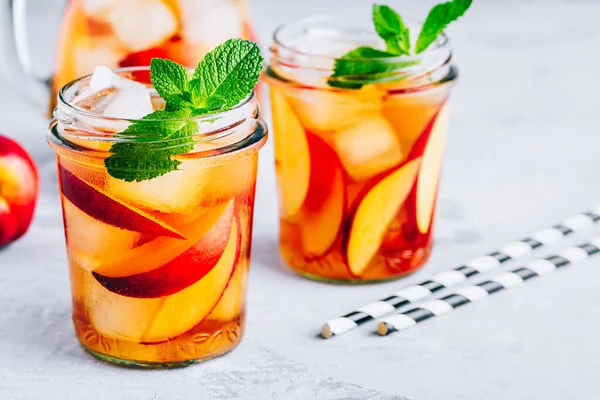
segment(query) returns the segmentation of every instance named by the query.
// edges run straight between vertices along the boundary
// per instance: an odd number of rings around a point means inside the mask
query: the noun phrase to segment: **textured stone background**
[[[0,399],[122,400],[203,399],[498,399],[599,399],[600,349],[599,344],[600,260],[593,260],[390,337],[375,337],[366,328],[326,342],[315,337],[322,321],[400,287],[399,283],[358,287],[331,286],[302,280],[281,267],[278,255],[272,146],[263,149],[258,193],[247,335],[239,348],[226,357],[183,370],[149,372],[117,368],[94,360],[79,349],[71,328],[69,286],[53,159],[44,137],[46,122],[39,108],[24,101],[9,88],[10,79],[4,72],[0,79],[0,131],[20,139],[31,150],[42,167],[43,191],[35,223],[27,237],[0,253]],[[600,49],[599,0],[477,0],[466,18],[450,30],[462,79],[454,94],[453,118],[440,198],[436,252],[427,267],[403,283],[414,282],[600,202],[598,108]],[[277,24],[319,11],[358,15],[369,11],[369,2],[362,0],[250,0],[251,10],[264,45]],[[30,0],[35,7],[36,65],[40,72],[50,70],[54,35],[62,1]],[[425,14],[434,1],[388,1],[416,18]],[[12,61],[0,57],[0,69]]]

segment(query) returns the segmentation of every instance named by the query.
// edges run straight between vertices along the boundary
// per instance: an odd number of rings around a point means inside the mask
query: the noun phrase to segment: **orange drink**
[[[100,113],[112,90],[93,95],[92,105],[78,98],[91,83],[87,76],[68,85],[60,93],[58,106],[48,134],[49,145],[56,151],[73,299],[73,320],[77,337],[86,350],[102,359],[121,364],[146,367],[168,367],[184,365],[222,355],[235,347],[243,335],[258,151],[266,139],[266,128],[258,117],[257,104],[253,94],[229,111],[193,118],[200,131],[193,136],[192,150],[186,149],[165,161],[150,139],[140,143],[124,128],[131,124],[129,120],[107,117]],[[147,159],[157,163],[143,166],[152,172],[170,166],[162,163],[174,163],[176,170],[163,171],[152,179],[119,179],[113,171],[107,171],[107,158],[116,143],[133,151],[143,144]],[[147,70],[120,71],[119,76],[134,79],[147,75]],[[161,108],[163,102],[148,85],[154,109]],[[123,174],[140,172],[134,166],[122,169]],[[178,121],[161,121],[167,124]]]
[[[271,93],[276,164],[280,204],[280,243],[282,256],[289,266],[304,276],[331,281],[364,282],[396,279],[419,269],[427,260],[431,251],[436,199],[448,119],[448,99],[457,73],[450,63],[451,53],[445,36],[441,36],[431,48],[421,54],[377,59],[387,72],[374,77],[359,74],[338,78],[333,75],[336,59],[357,46],[377,44],[377,35],[365,25],[356,22],[325,18],[302,21],[282,27],[275,34],[267,75]],[[352,60],[358,67],[372,60]]]

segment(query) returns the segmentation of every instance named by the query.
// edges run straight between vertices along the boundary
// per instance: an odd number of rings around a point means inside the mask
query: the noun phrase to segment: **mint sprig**
[[[328,81],[329,85],[334,87],[358,89],[364,85],[374,80],[381,80],[387,77],[394,77],[390,73],[400,68],[404,68],[416,64],[413,60],[394,62],[390,62],[388,59],[396,56],[392,53],[363,46],[346,53],[343,57],[335,61],[334,72]]]
[[[209,53],[200,62],[192,78],[192,82],[199,82],[199,91],[198,95],[199,107],[210,107],[217,102],[221,103],[226,107],[230,108],[236,105],[251,92],[258,81],[262,67],[262,59],[258,46],[253,42],[241,40],[236,40],[234,45],[220,46]],[[261,63],[256,63],[259,59]]]
[[[170,60],[156,58],[152,59],[150,67],[153,86],[166,103],[165,110],[157,110],[130,125],[122,134],[135,136],[133,141],[113,144],[109,151],[113,154],[104,160],[109,175],[128,182],[149,180],[178,169],[181,161],[173,160],[173,156],[191,151],[195,145],[193,135],[199,132],[199,125],[191,118],[229,110],[236,106],[249,95],[258,81],[262,67],[263,59],[257,44],[246,40],[238,39],[231,39],[222,44],[206,55],[191,76],[184,67]]]
[[[437,38],[448,25],[462,16],[472,4],[472,0],[453,0],[451,1],[434,6],[430,12],[422,28],[416,43],[415,52],[418,54],[426,50]]]
[[[333,73],[328,80],[328,84],[333,87],[355,89],[359,89],[365,84],[388,80],[399,80],[404,78],[407,74],[393,74],[398,69],[408,67],[419,63],[418,59],[410,59],[402,61],[391,61],[389,58],[411,55],[410,31],[405,25],[400,15],[390,7],[385,5],[374,4],[372,11],[373,24],[378,35],[385,41],[386,51],[362,46],[343,55],[335,61]],[[426,50],[437,38],[449,24],[463,15],[472,3],[472,0],[453,0],[446,3],[439,4],[432,8],[423,26],[416,43],[414,54],[418,54]]]
[[[405,25],[400,15],[390,7],[386,5],[382,5],[374,4],[372,12],[373,23],[378,34],[386,43],[387,51],[393,55],[408,55],[410,52],[410,31]]]

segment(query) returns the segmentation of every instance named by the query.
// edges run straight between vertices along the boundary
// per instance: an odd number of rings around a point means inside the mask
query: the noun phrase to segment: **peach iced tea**
[[[194,76],[208,72],[224,86],[233,83],[242,90],[235,95],[221,91],[218,103],[210,99],[212,88],[203,86],[199,96],[190,96],[192,76],[182,67],[167,60],[153,60],[151,68],[154,83],[164,78],[180,87],[148,87],[135,80],[139,70],[125,70],[116,74],[107,68],[99,67],[94,74],[66,86],[61,92],[48,138],[51,146],[57,153],[58,173],[73,296],[73,319],[77,337],[86,350],[102,359],[120,364],[149,367],[168,367],[184,365],[222,355],[236,346],[243,335],[258,151],[266,139],[266,128],[258,118],[258,106],[251,91],[259,76],[262,58],[256,45],[246,41],[229,41],[205,57],[208,67],[201,64]],[[216,75],[215,58],[211,54],[220,54],[234,63]],[[245,53],[246,78],[236,77],[234,72],[239,66],[234,58]]]
[[[448,119],[449,97],[455,72],[449,63],[449,51],[445,37],[440,37],[431,51],[399,61],[388,54],[389,59],[379,60],[391,65],[381,79],[372,79],[364,74],[337,79],[333,72],[335,59],[357,45],[377,43],[376,37],[360,27],[344,25],[343,21],[328,19],[312,19],[282,27],[276,34],[268,74],[271,96],[276,165],[280,204],[280,243],[282,256],[288,265],[301,274],[313,278],[334,281],[364,282],[395,279],[415,271],[427,261],[432,248],[434,217]],[[350,61],[358,63],[371,61],[358,59]]]

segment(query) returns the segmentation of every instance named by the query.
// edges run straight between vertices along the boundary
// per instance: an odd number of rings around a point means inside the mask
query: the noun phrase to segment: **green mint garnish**
[[[336,60],[333,73],[327,81],[330,86],[341,88],[358,89],[366,84],[382,81],[399,80],[404,78],[406,74],[393,74],[396,70],[420,63],[418,59],[390,62],[389,58],[411,55],[410,31],[405,25],[400,15],[390,7],[385,5],[374,4],[372,11],[373,24],[377,33],[384,41],[386,45],[386,51],[363,46],[346,53]],[[418,37],[414,55],[423,52],[435,41],[448,24],[462,16],[471,4],[473,0],[451,0],[453,1],[437,5],[431,10]]]
[[[329,85],[334,87],[358,89],[375,79],[380,80],[387,76],[394,76],[389,73],[398,69],[414,65],[414,61],[389,62],[388,58],[395,57],[395,54],[363,46],[353,50],[345,54],[339,59],[335,60],[334,73],[328,81]],[[382,61],[377,59],[387,59]]]
[[[373,22],[378,35],[385,41],[388,52],[394,55],[408,55],[410,52],[410,33],[408,28],[404,24],[400,15],[389,6],[374,4],[373,7]]]
[[[426,50],[437,38],[446,27],[452,22],[456,20],[463,15],[472,4],[472,0],[452,0],[452,1],[436,5],[431,10],[424,24],[417,40],[415,52],[418,54]]]
[[[166,102],[165,110],[157,110],[130,125],[122,134],[136,135],[134,142],[112,144],[110,151],[112,155],[105,159],[105,165],[109,174],[114,177],[128,182],[149,180],[178,169],[180,162],[171,157],[192,151],[194,144],[193,135],[199,132],[199,125],[189,118],[230,110],[249,95],[259,80],[263,59],[257,44],[246,40],[232,38],[208,53],[191,76],[184,67],[170,60],[153,58],[150,66],[152,83],[157,92]]]
[[[189,73],[183,66],[168,59],[153,58],[151,61],[151,71],[150,76],[154,87],[158,94],[169,104],[169,108],[175,110],[187,107],[193,107],[189,90]]]
[[[200,101],[199,107],[211,107],[215,104],[222,104],[228,108],[235,106],[250,93],[258,81],[262,66],[262,58],[258,46],[253,42],[241,40],[237,40],[229,45],[225,44],[216,48],[205,56],[194,73],[192,82],[199,82],[199,91],[197,95]]]

